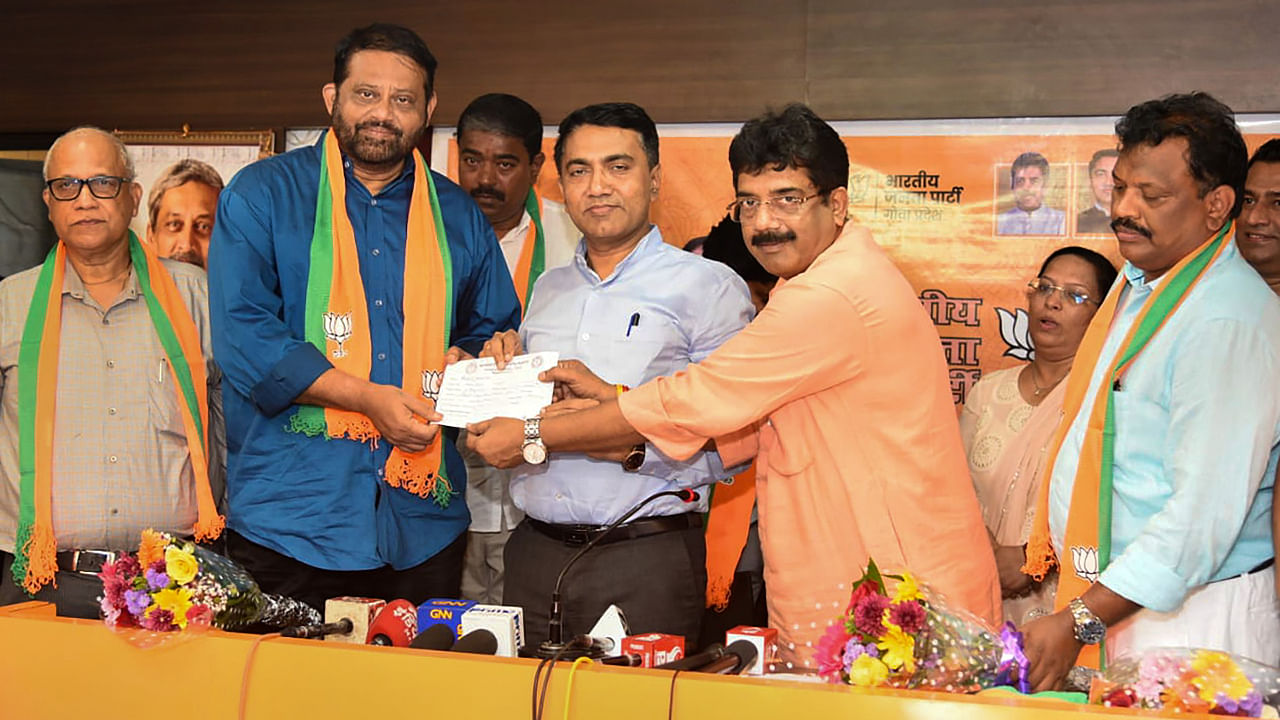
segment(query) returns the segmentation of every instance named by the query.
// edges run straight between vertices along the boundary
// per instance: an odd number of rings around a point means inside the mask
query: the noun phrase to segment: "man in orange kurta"
[[[600,452],[645,439],[673,458],[687,457],[714,440],[726,467],[757,456],[759,516],[771,626],[779,628],[784,662],[812,667],[812,647],[848,602],[849,582],[860,575],[870,556],[883,568],[908,569],[944,595],[951,605],[995,623],[1000,607],[997,573],[966,464],[938,336],[911,287],[866,230],[847,222],[847,151],[833,129],[802,105],[749,121],[730,146],[737,200],[732,207],[750,249],[764,267],[782,278],[758,318],[706,359],[673,376],[656,379],[609,401],[615,389],[580,369],[548,372],[571,394],[603,400],[597,408],[544,418],[540,439],[550,451]],[[500,418],[474,427],[473,447],[495,465],[517,462],[523,426]]]

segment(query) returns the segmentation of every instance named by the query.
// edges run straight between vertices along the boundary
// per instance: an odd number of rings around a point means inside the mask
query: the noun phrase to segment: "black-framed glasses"
[[[46,185],[54,199],[61,201],[71,201],[78,198],[84,186],[88,186],[92,195],[99,199],[113,199],[117,197],[125,183],[131,182],[131,179],[117,176],[100,175],[88,178],[62,177],[47,180]]]
[[[1057,286],[1043,278],[1036,278],[1027,283],[1027,296],[1038,295],[1043,299],[1047,299],[1055,292],[1060,294],[1064,301],[1077,306],[1087,303],[1099,304],[1086,293],[1071,289]]]
[[[735,222],[749,221],[755,218],[761,207],[768,206],[775,215],[784,219],[792,219],[799,216],[808,201],[826,194],[825,192],[818,192],[807,196],[793,195],[784,195],[770,199],[748,198],[740,198],[729,204],[726,208]]]

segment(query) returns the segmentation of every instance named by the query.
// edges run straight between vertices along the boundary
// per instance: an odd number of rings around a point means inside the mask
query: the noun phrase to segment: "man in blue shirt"
[[[1015,206],[998,216],[997,235],[1063,235],[1065,230],[1065,212],[1044,205],[1044,196],[1050,170],[1048,161],[1038,152],[1024,152],[1015,159],[1010,169],[1011,189],[1014,194]]]
[[[312,253],[325,142],[262,161],[241,171],[221,195],[210,256],[211,310],[216,356],[227,377],[225,401],[228,424],[228,551],[269,591],[290,595],[319,606],[331,596],[359,595],[420,602],[432,596],[457,597],[468,517],[464,496],[465,470],[451,437],[437,438],[439,427],[425,422],[437,417],[423,387],[401,386],[406,337],[427,318],[404,316],[407,227],[419,155],[412,154],[436,104],[433,85],[436,62],[421,39],[407,28],[380,24],[354,30],[336,46],[334,81],[323,88],[345,179],[345,203],[332,210],[336,217],[344,208],[352,229],[368,319],[369,374],[362,378],[338,369],[306,336],[306,309]],[[431,173],[447,251],[440,253],[452,278],[451,317],[443,318],[447,342],[472,352],[496,332],[518,325],[519,306],[490,224],[466,193],[442,176]],[[443,470],[452,491],[425,497],[388,484],[383,470],[393,449],[417,454],[435,442],[443,442]],[[309,436],[287,430],[302,404],[364,415],[380,435],[372,442]],[[426,267],[418,282],[429,282]]]
[[[1087,335],[1068,382],[1064,439],[1049,476],[1047,504],[1039,510],[1060,566],[1059,612],[1031,621],[1024,628],[1032,685],[1042,691],[1062,684],[1084,647],[1104,640],[1109,656],[1164,646],[1206,648],[1236,653],[1271,665],[1280,660],[1280,609],[1276,604],[1270,518],[1280,427],[1280,302],[1241,256],[1231,238],[1217,239],[1241,210],[1247,151],[1230,109],[1206,94],[1174,95],[1135,106],[1116,125],[1121,151],[1115,167],[1110,221],[1125,261],[1114,309],[1101,308],[1090,331],[1105,330],[1093,363],[1083,359],[1091,336]],[[1109,562],[1105,562],[1106,545],[1071,541],[1072,527],[1085,527],[1096,536],[1107,515],[1097,496],[1073,495],[1075,486],[1106,488],[1090,475],[1107,451],[1091,452],[1102,429],[1090,416],[1098,395],[1109,393],[1114,422],[1111,468]],[[1209,258],[1218,253],[1189,286],[1187,257]],[[1139,348],[1126,370],[1109,373],[1121,350]],[[1142,346],[1132,328],[1151,328],[1163,313],[1163,322]],[[1081,411],[1071,414],[1073,384],[1082,392]],[[1029,561],[1040,557],[1036,547],[1028,547]],[[1182,291],[1179,305],[1166,305]]]
[[[556,350],[564,362],[582,362],[609,382],[631,387],[701,360],[744,327],[754,314],[746,284],[726,267],[666,244],[648,214],[661,184],[656,126],[642,108],[625,102],[582,107],[562,120],[554,153],[566,207],[583,238],[570,265],[548,270],[538,279],[521,332],[496,336],[484,351],[503,363],[523,347],[532,352]],[[524,607],[527,639],[533,646],[547,638],[550,600],[560,568],[604,527],[654,493],[703,486],[729,475],[714,452],[699,453],[685,462],[674,461],[647,443],[596,456],[576,453],[557,454],[544,463],[534,457],[514,472],[509,492],[526,517],[506,544],[504,603]],[[579,561],[566,577],[562,588],[565,637],[586,632],[611,603],[620,606],[633,633],[666,632],[696,644],[705,602],[706,573],[702,518],[707,506],[705,490],[695,506],[669,496],[647,504]],[[525,423],[531,452],[539,443],[537,417]]]

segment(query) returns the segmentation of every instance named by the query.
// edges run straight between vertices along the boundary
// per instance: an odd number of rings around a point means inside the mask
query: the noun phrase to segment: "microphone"
[[[451,649],[455,640],[455,632],[447,626],[442,624],[435,624],[429,626],[409,643],[409,647],[417,649],[444,651]]]
[[[454,652],[484,655],[494,655],[498,648],[498,640],[494,633],[486,629],[476,629],[464,635],[455,642],[450,649]]]
[[[319,638],[334,634],[347,634],[352,632],[353,624],[350,618],[343,618],[336,622],[313,625],[287,627],[281,630],[281,636],[286,637],[304,639]]]
[[[655,666],[655,669],[676,670],[686,671],[700,668],[722,657],[726,651],[725,645],[718,643],[713,643],[700,652],[672,661]]]
[[[738,675],[757,658],[757,650],[755,644],[747,640],[740,640],[732,643],[724,650],[724,654],[719,658],[694,671],[698,672],[732,675]]]
[[[417,611],[415,606],[407,600],[397,599],[387,603],[371,623],[366,638],[367,645],[408,647],[417,633]]]
[[[692,503],[700,499],[698,493],[690,489],[659,492],[646,497],[605,528],[566,562],[558,576],[554,587],[550,612],[548,640],[541,645],[536,654],[543,658],[561,657],[568,660],[586,655],[590,649],[563,642],[563,609],[560,590],[564,579],[569,569],[586,553],[617,528],[650,503],[664,497],[676,497],[687,503]]]
[[[336,632],[325,637],[325,642],[340,642],[354,644],[364,644],[368,636],[368,631],[372,623],[386,603],[380,599],[344,596],[326,600],[325,607],[324,620],[330,624],[348,620],[347,632]]]
[[[643,663],[643,658],[641,655],[632,653],[606,657],[599,660],[600,663],[606,665],[630,667],[640,667]]]

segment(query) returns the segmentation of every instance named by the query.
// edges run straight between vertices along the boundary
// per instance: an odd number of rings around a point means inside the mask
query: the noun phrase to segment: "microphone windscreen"
[[[756,645],[748,640],[738,640],[729,644],[725,650],[725,654],[735,656],[740,660],[734,669],[730,670],[728,674],[739,674],[750,665],[756,659],[758,652]]]
[[[397,599],[387,603],[378,614],[370,625],[366,638],[366,644],[389,645],[399,647],[408,647],[417,633],[417,608],[407,600]]]
[[[450,649],[454,652],[488,655],[494,655],[498,647],[497,637],[494,633],[486,629],[476,629],[459,638]]]
[[[449,650],[454,644],[456,637],[454,631],[446,625],[440,624],[434,624],[427,627],[423,632],[416,636],[410,644],[412,648],[428,650]]]

